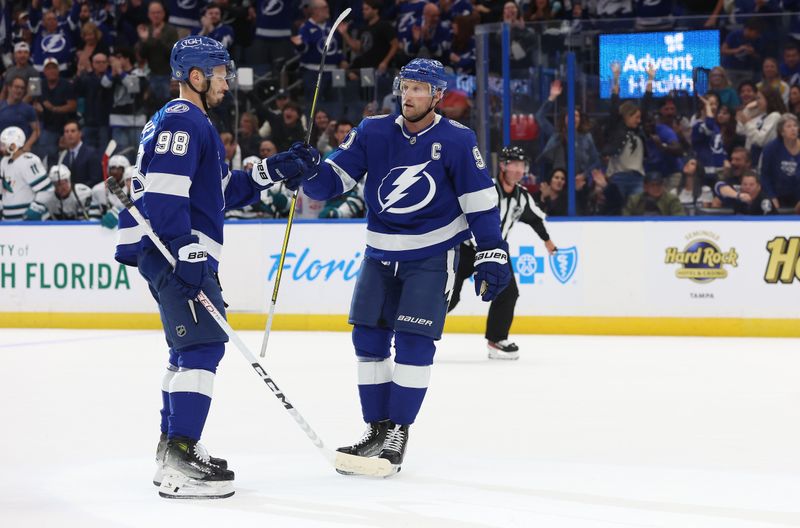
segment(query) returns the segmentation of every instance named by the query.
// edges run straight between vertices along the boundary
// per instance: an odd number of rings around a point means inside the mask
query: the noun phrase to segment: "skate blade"
[[[169,475],[165,474],[159,487],[159,495],[164,498],[175,499],[217,499],[228,498],[234,494],[233,481],[204,482],[189,478],[182,475]]]
[[[503,360],[517,360],[519,359],[519,355],[501,355],[491,352],[488,353],[488,358],[490,359]]]
[[[335,466],[338,473],[345,475],[357,475],[377,477],[387,477],[397,473],[399,466],[395,467],[387,460],[382,458],[374,457],[369,458],[338,452],[336,453]]]

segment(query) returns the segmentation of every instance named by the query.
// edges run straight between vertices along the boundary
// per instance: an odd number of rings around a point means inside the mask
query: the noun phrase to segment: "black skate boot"
[[[161,485],[168,439],[166,433],[161,433],[160,439],[157,446],[156,457],[157,469],[153,479],[153,483],[156,487]],[[213,464],[218,466],[223,469],[227,469],[227,461],[223,459],[210,456],[210,462]],[[203,445],[199,446],[204,449]]]
[[[400,425],[390,422],[382,448],[378,457],[388,460],[392,464],[393,472],[386,476],[390,476],[400,471],[408,441],[409,425]]]
[[[507,339],[496,342],[487,341],[488,355],[488,359],[515,360],[519,359],[519,349],[517,345]]]
[[[204,448],[198,442],[187,438],[177,437],[168,441],[165,454],[161,485],[159,489],[159,496],[167,498],[212,499],[231,497],[234,493],[233,484],[234,472],[211,463],[210,458]]]
[[[378,455],[382,448],[386,434],[387,429],[390,423],[388,419],[378,422],[373,422],[366,424],[369,425],[359,441],[352,445],[338,448],[337,451],[351,455],[366,457],[372,457]],[[355,473],[337,469],[337,472],[344,475],[351,475]]]

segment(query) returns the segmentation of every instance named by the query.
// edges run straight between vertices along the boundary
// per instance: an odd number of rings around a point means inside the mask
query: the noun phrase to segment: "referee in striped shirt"
[[[551,240],[544,223],[546,216],[529,193],[519,182],[528,171],[529,161],[523,150],[519,146],[503,147],[499,157],[499,176],[495,186],[498,193],[502,235],[505,240],[512,227],[518,220],[531,226],[544,243],[549,254],[553,254],[558,250]],[[519,293],[512,269],[511,282],[490,304],[485,335],[490,359],[500,359],[515,360],[519,358],[518,346],[507,338],[513,320],[514,310]],[[448,312],[453,310],[460,300],[460,293],[464,280],[474,273],[475,244],[470,240],[461,245],[458,270]]]

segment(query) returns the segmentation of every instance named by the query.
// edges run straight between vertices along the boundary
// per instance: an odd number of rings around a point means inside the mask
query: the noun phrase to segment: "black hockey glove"
[[[166,245],[176,260],[176,266],[169,278],[175,287],[183,294],[186,299],[194,300],[201,291],[203,282],[208,272],[207,253],[207,247],[199,243],[197,235],[184,235],[173,240]]]
[[[510,269],[508,263],[508,245],[506,241],[502,241],[497,247],[490,249],[483,249],[479,247],[476,253],[474,264],[475,274],[475,289],[476,295],[479,295],[483,301],[491,301],[497,297],[509,283],[511,279]]]

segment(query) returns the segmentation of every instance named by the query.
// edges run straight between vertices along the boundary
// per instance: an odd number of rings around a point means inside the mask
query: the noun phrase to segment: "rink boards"
[[[795,221],[787,218],[746,220],[606,221],[550,221],[549,231],[560,252],[549,257],[543,244],[527,225],[516,225],[509,238],[510,253],[520,293],[512,332],[525,333],[800,336],[800,312],[796,280],[800,280],[800,232]],[[154,302],[136,270],[119,265],[113,258],[116,233],[94,224],[66,223],[35,224],[7,223],[0,225],[0,327],[156,328],[159,324]],[[274,329],[348,330],[346,313],[364,251],[365,223],[360,221],[296,221],[293,227],[275,313]],[[235,328],[263,329],[278,263],[285,222],[233,222],[226,225],[221,277],[231,322]],[[448,318],[448,331],[482,332],[487,307],[472,294],[472,283],[465,282],[461,303]]]

